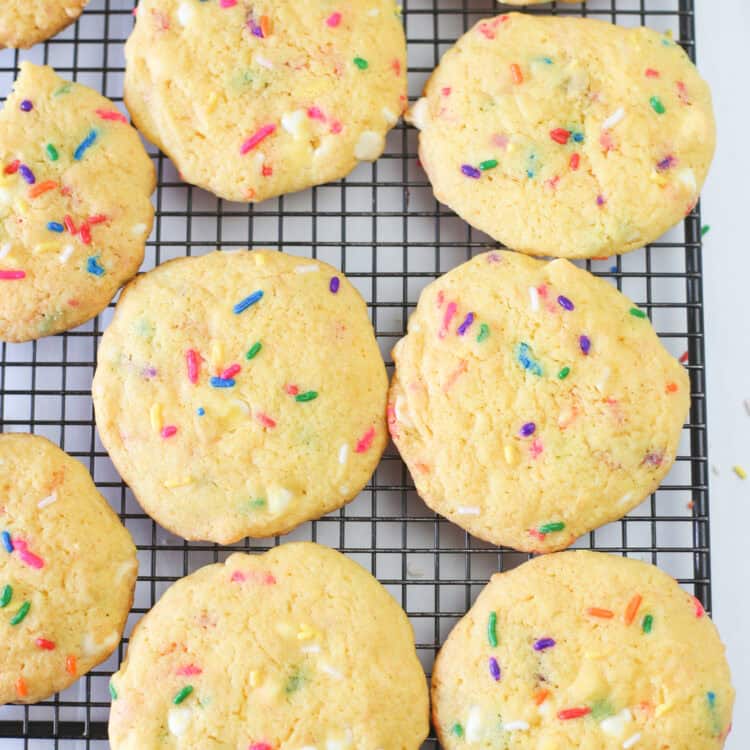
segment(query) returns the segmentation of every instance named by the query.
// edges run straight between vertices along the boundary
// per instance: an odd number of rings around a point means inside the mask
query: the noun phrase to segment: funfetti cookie
[[[43,437],[24,434],[1,434],[0,447],[0,703],[34,703],[64,689],[107,658],[118,646],[132,601],[138,567],[133,539],[98,491],[84,467]]]
[[[51,37],[75,21],[81,14],[88,0],[3,0],[0,4],[0,47],[26,48]]]
[[[51,68],[22,62],[20,75],[0,114],[0,341],[25,341],[71,329],[102,312],[122,284],[136,273],[143,259],[145,243],[151,229],[154,211],[149,198],[155,187],[155,171],[138,135],[111,101],[85,86],[60,79]]]
[[[146,511],[162,525],[185,538],[232,543],[245,536],[264,537],[287,532],[305,520],[317,518],[355,498],[374,472],[387,441],[385,410],[388,383],[384,365],[362,297],[339,271],[321,262],[270,251],[217,252],[171,261],[136,279],[124,290],[113,320],[102,338],[93,388],[98,430],[110,456]]]
[[[408,333],[393,349],[395,371],[389,396],[388,419],[392,438],[410,470],[419,495],[433,509],[479,538],[525,551],[547,552],[568,547],[577,537],[628,512],[655,490],[673,463],[691,398],[686,370],[663,348],[645,313],[611,285],[563,259],[547,263],[508,251],[480,254],[426,287],[408,324]]]
[[[511,14],[480,21],[446,53],[408,117],[419,130],[419,156],[437,197],[473,225],[511,248],[533,255],[587,258],[625,252],[653,241],[682,218],[695,205],[714,152],[715,130],[710,91],[683,50],[669,37],[646,28],[623,28],[598,20]]]
[[[406,45],[402,22],[394,0],[307,0],[303,6],[296,0],[145,0],[139,4],[136,25],[126,45],[125,99],[137,128],[171,158],[185,180],[229,200],[254,202],[342,178],[361,161],[375,161],[385,149],[385,135],[397,122],[406,105]]]
[[[162,745],[186,748],[246,748],[257,750],[418,750],[428,733],[428,699],[426,681],[415,651],[414,635],[405,613],[372,575],[340,553],[313,543],[285,544],[262,555],[234,554],[221,564],[209,565],[174,584],[138,625],[130,641],[126,659],[112,679],[109,738],[112,750],[132,750]]]
[[[595,750],[720,750],[730,729],[734,696],[725,651],[716,629],[697,600],[680,588],[675,580],[649,563],[595,552],[581,551],[540,556],[509,572],[494,575],[467,614],[454,628],[438,655],[432,677],[432,720],[444,750],[506,748],[516,750],[565,750],[576,748]]]

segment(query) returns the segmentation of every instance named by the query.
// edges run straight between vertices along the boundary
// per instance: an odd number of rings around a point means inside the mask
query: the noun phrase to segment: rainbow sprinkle
[[[340,280],[338,276],[333,276],[330,281],[329,285],[329,289],[331,293],[335,294],[338,292],[340,285]]]
[[[295,395],[295,401],[300,402],[308,402],[314,400],[318,397],[318,393],[315,391],[309,391]]]
[[[646,318],[647,316],[645,312],[641,310],[636,307],[632,307],[629,311],[630,315],[642,319]]]
[[[466,316],[464,320],[458,328],[456,333],[460,336],[464,336],[469,328],[472,324],[474,320],[475,316],[473,312],[469,312]]]
[[[13,592],[12,585],[6,584],[3,588],[2,593],[0,596],[0,608],[5,608],[10,602],[12,598]]]
[[[579,345],[582,353],[586,356],[589,354],[591,347],[591,342],[588,336],[582,334],[579,338]]]
[[[464,735],[464,729],[461,724],[457,722],[452,726],[451,730],[451,734],[461,739]]]
[[[57,149],[51,144],[46,144],[45,150],[50,160],[54,162],[58,160],[59,156]]]
[[[574,303],[568,298],[563,295],[559,295],[557,299],[558,304],[564,309],[568,311],[573,311],[575,308]]]
[[[174,697],[172,701],[174,705],[179,705],[192,693],[194,689],[192,685],[187,685],[180,690]]]
[[[233,310],[234,314],[240,314],[259,301],[263,297],[264,293],[262,290],[257,290],[241,301],[234,305]]]
[[[10,623],[13,626],[20,624],[25,618],[30,610],[31,604],[29,601],[25,601],[21,606],[14,616],[11,618]]]
[[[559,371],[558,375],[558,379],[563,380],[570,374],[570,367],[566,366]]]
[[[666,110],[664,105],[661,100],[658,96],[652,96],[649,101],[652,108],[657,114],[664,114]]]
[[[47,230],[57,233],[63,233],[65,228],[62,223],[51,221],[47,223]]]
[[[217,376],[215,376],[210,378],[210,383],[211,387],[216,388],[231,388],[235,386],[236,382],[234,379],[229,379],[225,380]]]
[[[479,343],[483,342],[489,335],[490,331],[489,326],[485,323],[480,324],[480,332],[477,337],[476,341]]]
[[[21,164],[18,168],[19,172],[23,178],[27,183],[32,185],[36,182],[36,178],[31,170],[28,166]]]
[[[538,530],[540,534],[545,534],[562,531],[565,527],[565,522],[550,522],[539,527]]]
[[[372,445],[375,435],[375,427],[370,427],[365,433],[358,441],[355,448],[355,453],[363,453],[367,451]]]
[[[490,657],[489,662],[489,671],[491,676],[495,681],[499,681],[501,678],[501,670],[496,658],[494,657]]]
[[[532,435],[536,430],[536,426],[534,422],[529,422],[522,425],[518,433],[523,437],[528,437]]]
[[[14,549],[10,533],[7,531],[3,531],[0,535],[1,540],[2,538],[2,543],[5,549],[8,553],[12,553]]]
[[[493,648],[497,647],[498,643],[497,633],[496,629],[497,619],[497,614],[493,610],[489,615],[487,627],[487,634],[489,645]]]
[[[110,680],[109,686],[109,690],[110,696],[112,700],[117,700],[118,696],[118,694],[112,682]]]
[[[256,357],[261,350],[262,346],[261,342],[255,342],[248,351],[245,356],[247,360],[251,360]]]
[[[26,112],[30,112],[33,108],[33,103],[29,100],[23,100],[20,105],[20,107],[21,111]]]
[[[101,265],[98,260],[98,256],[90,256],[87,260],[87,269],[88,273],[92,274],[99,277],[104,276],[105,270]]]
[[[268,124],[258,129],[252,136],[243,142],[240,148],[240,153],[243,155],[247,153],[258,146],[262,141],[275,132],[276,128],[276,124]]]
[[[353,62],[359,70],[365,70],[369,67],[369,63],[364,58],[358,57],[354,57]]]
[[[642,632],[647,634],[651,633],[653,625],[653,617],[650,613],[644,616],[642,623]]]
[[[76,148],[73,155],[73,159],[76,161],[80,161],[83,157],[85,153],[95,142],[98,134],[96,130],[92,129]]]
[[[461,167],[461,172],[467,177],[474,179],[478,179],[482,176],[480,170],[468,164],[463,164]]]
[[[557,642],[551,638],[543,638],[536,641],[533,645],[534,651],[542,651],[555,646]]]
[[[534,359],[532,350],[528,344],[523,341],[516,346],[516,358],[520,365],[526,370],[537,376],[542,376],[543,372],[541,365]]]

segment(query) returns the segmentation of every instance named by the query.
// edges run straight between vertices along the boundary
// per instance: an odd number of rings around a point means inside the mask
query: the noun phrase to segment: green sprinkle
[[[489,645],[494,648],[497,647],[498,643],[496,628],[497,618],[496,612],[492,611],[490,614],[488,620],[487,633]]]
[[[252,508],[262,508],[266,506],[266,500],[263,498],[256,498],[249,501],[249,506]]]
[[[552,522],[543,525],[539,527],[538,531],[542,534],[546,534],[554,532],[558,532],[564,530],[565,526],[565,522]]]
[[[304,685],[306,681],[304,676],[298,668],[296,668],[286,681],[285,687],[285,691],[287,694],[291,694],[297,691]]]
[[[462,738],[464,735],[464,731],[463,726],[459,723],[455,723],[451,729],[451,734],[457,737]]]
[[[192,685],[187,685],[180,690],[173,698],[173,704],[178,705],[182,703],[193,691],[194,689]]]
[[[361,70],[365,70],[369,67],[368,61],[360,57],[355,57],[353,60],[354,64]]]
[[[112,700],[117,700],[118,698],[118,694],[113,684],[110,680],[109,685],[109,693]]]
[[[664,114],[666,110],[661,100],[658,96],[652,96],[650,99],[650,104],[653,110],[658,114]]]
[[[47,154],[51,161],[58,161],[59,155],[57,149],[51,144],[47,144],[45,148]]]
[[[629,311],[632,316],[643,319],[647,317],[646,313],[636,307],[632,307]]]
[[[261,342],[255,342],[245,355],[247,360],[252,360],[261,350],[262,346]]]
[[[601,699],[594,702],[591,706],[591,715],[594,720],[601,721],[615,714],[615,711],[611,703],[606,699]]]
[[[701,228],[701,236],[705,236],[711,229],[711,225],[703,225]]]
[[[54,92],[53,91],[53,96],[56,97],[60,95],[69,93],[72,87],[72,83],[68,82]]]
[[[476,339],[478,343],[482,342],[489,336],[490,330],[488,324],[482,323],[480,327],[480,331]]]
[[[2,594],[0,597],[0,608],[6,607],[10,602],[12,598],[13,590],[10,585],[5,585],[3,589]]]
[[[498,166],[498,161],[494,159],[490,159],[482,162],[479,165],[479,169],[482,171],[490,170]]]
[[[306,402],[314,400],[318,397],[318,393],[315,391],[309,391],[297,394],[295,397],[295,401],[300,402]]]
[[[570,374],[570,367],[566,366],[559,371],[558,375],[558,379],[563,380]]]
[[[25,601],[21,606],[17,612],[10,621],[10,624],[14,626],[22,622],[28,613],[31,606],[31,602]]]
[[[653,623],[653,617],[651,614],[647,614],[643,619],[642,624],[642,631],[647,634],[652,631]]]

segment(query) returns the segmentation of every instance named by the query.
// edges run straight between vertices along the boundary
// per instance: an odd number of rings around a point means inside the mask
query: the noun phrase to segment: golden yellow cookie
[[[64,689],[107,658],[119,643],[132,600],[138,566],[133,539],[98,491],[84,467],[45,438],[26,434],[0,434],[0,704],[11,702],[34,703]]]
[[[183,258],[166,263],[131,283],[124,291],[100,347],[93,391],[98,431],[117,468],[148,513],[163,526],[186,538],[232,543],[245,536],[264,537],[287,532],[299,524],[338,508],[357,495],[375,470],[388,438],[385,420],[387,377],[363,298],[341,274],[328,264],[271,251],[216,252],[199,258]]]
[[[375,161],[385,149],[385,136],[398,120],[406,105],[406,43],[395,0],[308,0],[301,6],[298,0],[144,0],[139,4],[136,26],[126,45],[125,99],[137,127],[173,160],[185,180],[230,200],[255,202],[344,177],[361,161]]]
[[[404,612],[375,578],[358,565],[334,550],[311,543],[285,544],[262,555],[233,554],[225,563],[207,566],[174,584],[137,626],[120,670],[113,676],[109,736],[112,750],[141,750],[158,746],[213,750],[418,750],[428,731],[428,698],[425,677],[416,655],[413,632]]]
[[[28,48],[55,35],[64,28],[77,20],[89,0],[1,0],[0,5],[0,47],[21,48]]]
[[[155,186],[155,170],[137,134],[113,103],[88,87],[60,79],[51,68],[22,62],[20,75],[0,114],[0,341],[25,341],[71,329],[102,312],[121,285],[135,274],[143,259],[145,243],[151,229],[154,211],[149,198]]]
[[[522,750],[717,750],[722,747],[730,726],[734,696],[725,651],[715,628],[698,601],[682,590],[674,579],[648,563],[594,552],[576,551],[538,557],[509,572],[494,575],[466,616],[456,625],[438,655],[432,678],[432,713],[438,737],[444,750],[476,750],[495,747]]]
[[[529,254],[562,257],[596,257],[629,251],[654,240],[680,220],[694,206],[714,153],[715,130],[710,91],[683,50],[669,38],[646,28],[623,28],[592,19],[513,14],[480,21],[448,51],[428,82],[423,96],[410,110],[410,121],[419,128],[419,155],[437,197],[473,225],[512,248]]]
[[[405,337],[393,349],[395,372],[390,390],[388,416],[391,435],[412,474],[418,493],[430,507],[479,538],[521,550],[547,552],[568,547],[578,536],[622,516],[654,491],[673,463],[690,400],[689,379],[683,367],[664,349],[645,314],[611,285],[563,259],[547,263],[508,251],[480,255],[433,282],[422,293]]]

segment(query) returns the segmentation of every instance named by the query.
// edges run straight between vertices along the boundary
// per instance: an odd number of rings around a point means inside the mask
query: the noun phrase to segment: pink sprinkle
[[[288,395],[296,396],[299,392],[299,387],[293,384],[289,384],[285,386],[285,390]]]
[[[437,300],[437,306],[441,308],[444,302],[444,294],[443,290],[438,291]]]
[[[188,665],[181,667],[177,670],[176,674],[180,676],[191,676],[198,675],[202,673],[202,669],[192,664],[188,664]]]
[[[695,608],[695,614],[696,618],[702,618],[705,614],[705,609],[700,601],[697,597],[693,596],[693,601]]]
[[[538,438],[533,440],[529,447],[529,451],[533,459],[537,459],[539,455],[543,452],[543,444]]]
[[[220,0],[220,4],[219,2],[221,8],[229,8],[233,7],[237,4],[237,0]]]
[[[248,747],[248,750],[273,750],[273,747],[269,743],[263,742],[259,742],[253,743]]]
[[[266,138],[276,131],[276,124],[268,124],[262,127],[243,143],[240,149],[240,153],[243,155],[253,149]],[[222,2],[232,2],[233,5],[237,0],[222,0]]]
[[[126,123],[128,122],[127,118],[121,113],[115,110],[111,110],[97,109],[96,113],[101,119],[111,121],[117,121],[121,122]]]
[[[271,428],[275,428],[277,423],[271,418],[261,411],[256,414],[256,418],[264,427]]]
[[[233,582],[244,582],[246,579],[245,574],[241,571],[237,570],[233,572],[230,580]]]
[[[509,142],[509,138],[505,135],[495,134],[492,139],[492,144],[506,151],[507,146]]]
[[[537,287],[537,291],[540,297],[545,298],[547,297],[548,289],[547,285],[546,284],[542,284]]]
[[[164,427],[161,431],[161,436],[166,439],[174,436],[177,432],[177,427],[172,425]]]
[[[450,96],[452,90],[451,87],[443,87],[441,90],[441,94],[444,96]]]
[[[220,378],[224,380],[228,380],[233,378],[237,374],[242,370],[239,364],[233,364],[227,368],[220,374]]]
[[[338,134],[342,131],[343,127],[340,121],[336,120],[331,123],[330,133],[334,134]]]
[[[0,280],[18,280],[22,279],[26,277],[26,272],[22,270],[0,270]]]
[[[341,21],[342,17],[340,12],[334,12],[327,18],[326,23],[329,27],[334,28],[338,27]]]
[[[446,335],[451,322],[457,311],[457,304],[454,302],[450,302],[447,306],[444,315],[442,327],[439,333],[439,338],[444,338]]]
[[[199,370],[201,357],[196,350],[191,349],[186,352],[186,358],[188,377],[189,381],[193,384],[197,384],[199,377]]]
[[[370,427],[367,431],[357,443],[355,449],[355,453],[363,453],[370,449],[372,445],[375,435],[375,427]]]
[[[232,582],[240,582],[249,581],[261,585],[275,585],[277,581],[274,575],[268,571],[253,571],[243,572],[238,570],[233,572],[231,579]]]
[[[646,77],[651,78],[658,78],[660,77],[660,73],[656,70],[651,68],[647,68],[645,72]]]
[[[40,557],[28,550],[28,544],[22,539],[13,537],[12,540],[14,551],[18,552],[20,558],[27,566],[37,569],[44,567],[44,562]]]
[[[528,532],[530,535],[536,538],[541,541],[545,540],[546,536],[544,533],[540,532],[536,529],[529,529]]]
[[[321,110],[316,106],[308,107],[307,114],[309,118],[319,120],[324,122],[326,120],[325,116]]]

